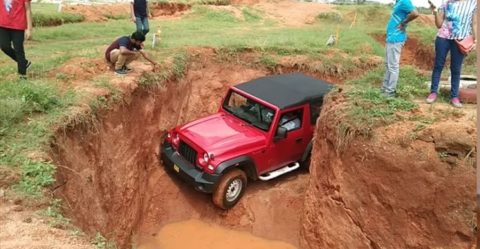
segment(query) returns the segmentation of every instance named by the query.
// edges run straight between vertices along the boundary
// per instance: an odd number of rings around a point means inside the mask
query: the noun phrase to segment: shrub
[[[47,14],[41,13],[34,13],[33,16],[33,26],[57,26],[61,25],[65,23],[72,23],[81,22],[85,20],[84,16],[80,14],[68,13],[51,13]]]

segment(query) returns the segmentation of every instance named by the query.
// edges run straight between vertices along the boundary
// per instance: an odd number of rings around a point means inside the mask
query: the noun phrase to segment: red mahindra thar
[[[201,192],[212,193],[213,204],[223,209],[228,209],[234,206],[242,196],[249,181],[260,179],[266,181],[299,168],[309,163],[314,128],[322,106],[324,96],[331,90],[332,84],[300,74],[288,74],[263,77],[230,87],[217,113],[171,129],[161,145],[161,157],[164,167],[178,175]]]

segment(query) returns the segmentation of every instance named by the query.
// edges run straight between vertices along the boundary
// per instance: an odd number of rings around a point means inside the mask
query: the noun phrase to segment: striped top
[[[445,16],[444,21],[441,27],[438,31],[437,36],[442,38],[449,39],[462,39],[472,34],[473,26],[472,28],[472,23],[477,7],[477,0],[448,0],[442,4],[439,10],[444,13]]]

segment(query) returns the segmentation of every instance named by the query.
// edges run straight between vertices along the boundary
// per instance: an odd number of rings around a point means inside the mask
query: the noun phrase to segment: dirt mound
[[[402,53],[400,59],[400,65],[415,65],[420,69],[426,71],[431,71],[433,68],[434,57],[435,55],[433,44],[422,45],[419,40],[420,39],[410,36],[407,40],[402,50]],[[380,43],[385,46],[385,34],[381,35],[375,35],[374,38]]]
[[[130,4],[127,3],[123,4],[117,3],[119,4],[103,4],[81,5],[68,5],[64,7],[64,12],[77,13],[82,15],[85,17],[85,21],[92,22],[100,22],[105,21],[109,19],[113,19],[130,18]],[[184,12],[190,9],[190,5],[179,3],[156,2],[152,4],[151,8],[151,12],[153,17],[167,16],[173,16],[175,17],[180,15]]]
[[[302,234],[302,248],[472,248],[475,244],[474,228],[475,224],[475,170],[471,150],[475,151],[475,120],[471,120],[468,114],[458,117],[449,117],[422,128],[416,123],[409,120],[378,129],[371,140],[357,138],[341,153],[336,151],[336,145],[341,138],[336,125],[341,115],[337,110],[344,102],[342,94],[338,94],[335,101],[329,101],[322,111],[312,158],[311,179],[306,198]],[[423,132],[427,134],[432,130],[431,140],[416,138]],[[419,108],[417,116],[429,115],[429,108]],[[453,164],[446,161],[446,154],[460,159]],[[444,144],[455,144],[454,149],[443,152]],[[450,136],[454,129],[457,139]]]
[[[151,13],[153,17],[166,16],[179,16],[183,14],[191,8],[191,6],[186,4],[180,3],[157,2],[156,2],[151,4],[150,9]]]
[[[63,9],[63,11],[71,13],[75,13],[83,15],[85,17],[85,21],[92,22],[99,22],[108,20],[110,18],[128,17],[130,12],[130,8],[129,4],[95,4],[93,5],[66,5]]]
[[[65,80],[71,82],[71,80],[80,81],[90,80],[91,79],[110,70],[110,66],[104,59],[98,58],[94,59],[90,58],[84,58],[81,57],[72,59],[64,63],[61,67],[50,72],[50,77],[55,77],[61,80]]]
[[[267,1],[259,1],[259,3],[253,6],[265,12],[267,16],[278,21],[286,26],[290,26],[297,27],[303,26],[314,23],[317,15],[323,12],[329,12],[333,10],[332,5],[309,2],[299,2],[291,0],[285,1],[277,1],[273,2]]]

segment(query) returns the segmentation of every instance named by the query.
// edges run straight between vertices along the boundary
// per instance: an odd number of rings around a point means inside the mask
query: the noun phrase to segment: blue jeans
[[[396,90],[396,86],[398,81],[399,75],[399,68],[401,51],[404,44],[404,42],[399,42],[397,43],[386,43],[386,49],[385,64],[386,70],[382,88],[382,91],[388,94],[395,94]]]
[[[142,32],[145,36],[149,31],[149,26],[148,17],[145,17],[135,16],[136,20],[136,30]]]
[[[451,77],[451,90],[450,97],[453,98],[458,97],[459,86],[461,70],[463,60],[465,56],[459,50],[454,40],[445,39],[443,38],[437,37],[435,41],[435,59],[434,66],[432,74],[431,83],[431,93],[437,93],[439,85],[440,78],[445,62],[448,53],[450,50],[451,61],[450,65]]]

